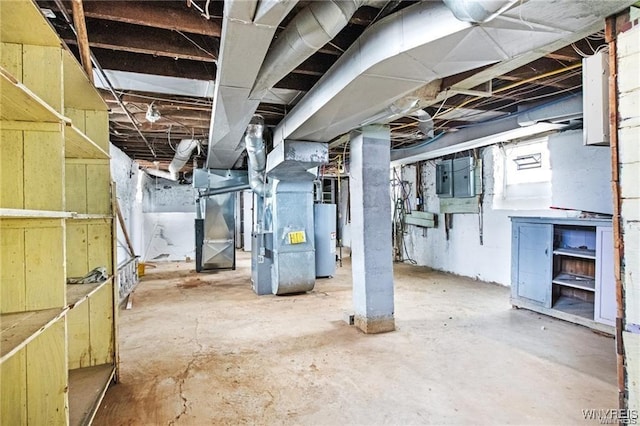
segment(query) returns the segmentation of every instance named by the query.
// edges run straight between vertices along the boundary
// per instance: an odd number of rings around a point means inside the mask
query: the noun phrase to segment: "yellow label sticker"
[[[288,232],[288,240],[289,244],[298,244],[305,243],[306,241],[306,236],[305,231],[296,231],[292,232]]]

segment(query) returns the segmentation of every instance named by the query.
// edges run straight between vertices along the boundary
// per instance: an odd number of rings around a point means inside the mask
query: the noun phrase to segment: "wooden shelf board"
[[[11,74],[0,66],[0,120],[7,121],[44,122],[62,122],[69,120],[64,117],[11,75]]]
[[[114,217],[110,215],[98,214],[81,214],[73,212],[70,216],[70,219],[75,220],[86,220],[107,219],[111,219]]]
[[[566,248],[558,248],[553,251],[553,254],[558,255],[588,259],[596,259],[595,250],[582,249]]]
[[[71,123],[67,123],[65,131],[65,158],[72,158],[97,159],[110,159],[110,155],[101,148],[90,139],[81,131]]]
[[[3,1],[0,1],[0,16],[2,16],[2,24],[0,27],[0,41],[8,43],[14,43],[54,47],[61,46],[61,42],[55,31],[46,19],[44,19],[39,9],[33,1]]]
[[[69,424],[72,426],[83,425],[87,425],[91,423],[103,397],[114,375],[115,369],[113,365],[109,364],[102,365],[71,370],[69,372]]]
[[[0,218],[4,218],[33,219],[40,219],[44,218],[46,219],[53,218],[51,219],[64,218],[71,218],[72,214],[67,212],[53,211],[36,210],[14,209],[8,209],[0,208]]]
[[[552,283],[560,285],[590,291],[595,291],[595,279],[591,277],[585,277],[578,275],[566,273],[562,273],[553,278]]]
[[[552,309],[558,310],[566,313],[592,320],[594,319],[594,302],[588,302],[575,298],[568,296],[560,296],[557,300],[552,307]]]
[[[114,276],[110,276],[106,281],[100,283],[90,284],[67,284],[66,289],[67,305],[69,309],[73,309],[76,306],[89,298],[93,294],[106,284],[112,282]]]
[[[34,339],[45,330],[65,315],[67,309],[54,308],[45,310],[3,314],[0,317],[0,363],[4,362]]]
[[[108,110],[107,105],[89,80],[82,67],[71,53],[66,49],[62,51],[63,63],[63,76],[64,86],[65,106],[77,109],[104,111]]]

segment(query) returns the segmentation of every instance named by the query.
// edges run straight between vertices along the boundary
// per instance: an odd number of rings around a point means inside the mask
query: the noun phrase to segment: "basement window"
[[[542,153],[535,153],[533,154],[528,154],[519,156],[513,159],[516,164],[518,170],[523,170],[537,168],[542,168]]]

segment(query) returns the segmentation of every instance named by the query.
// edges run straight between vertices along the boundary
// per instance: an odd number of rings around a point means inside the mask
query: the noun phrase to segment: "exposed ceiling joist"
[[[100,48],[159,56],[207,62],[214,62],[217,58],[217,54],[219,46],[219,39],[192,34],[180,33],[173,31],[123,23],[91,19],[86,21],[89,35],[89,45],[93,48]],[[70,44],[76,44],[75,38],[64,36],[64,41]]]
[[[85,16],[100,19],[174,30],[216,37],[220,37],[222,21],[221,16],[213,16],[208,20],[201,16],[197,11],[183,8],[172,7],[171,2],[163,1],[86,1],[85,6]],[[181,7],[183,2],[172,2],[179,3]]]

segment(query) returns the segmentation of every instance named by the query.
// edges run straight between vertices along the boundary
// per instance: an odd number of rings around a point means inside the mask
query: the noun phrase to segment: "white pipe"
[[[189,160],[193,151],[199,146],[199,141],[195,139],[182,139],[176,148],[174,157],[169,166],[169,170],[151,169],[145,169],[145,172],[150,175],[173,181],[177,181],[179,172]]]

